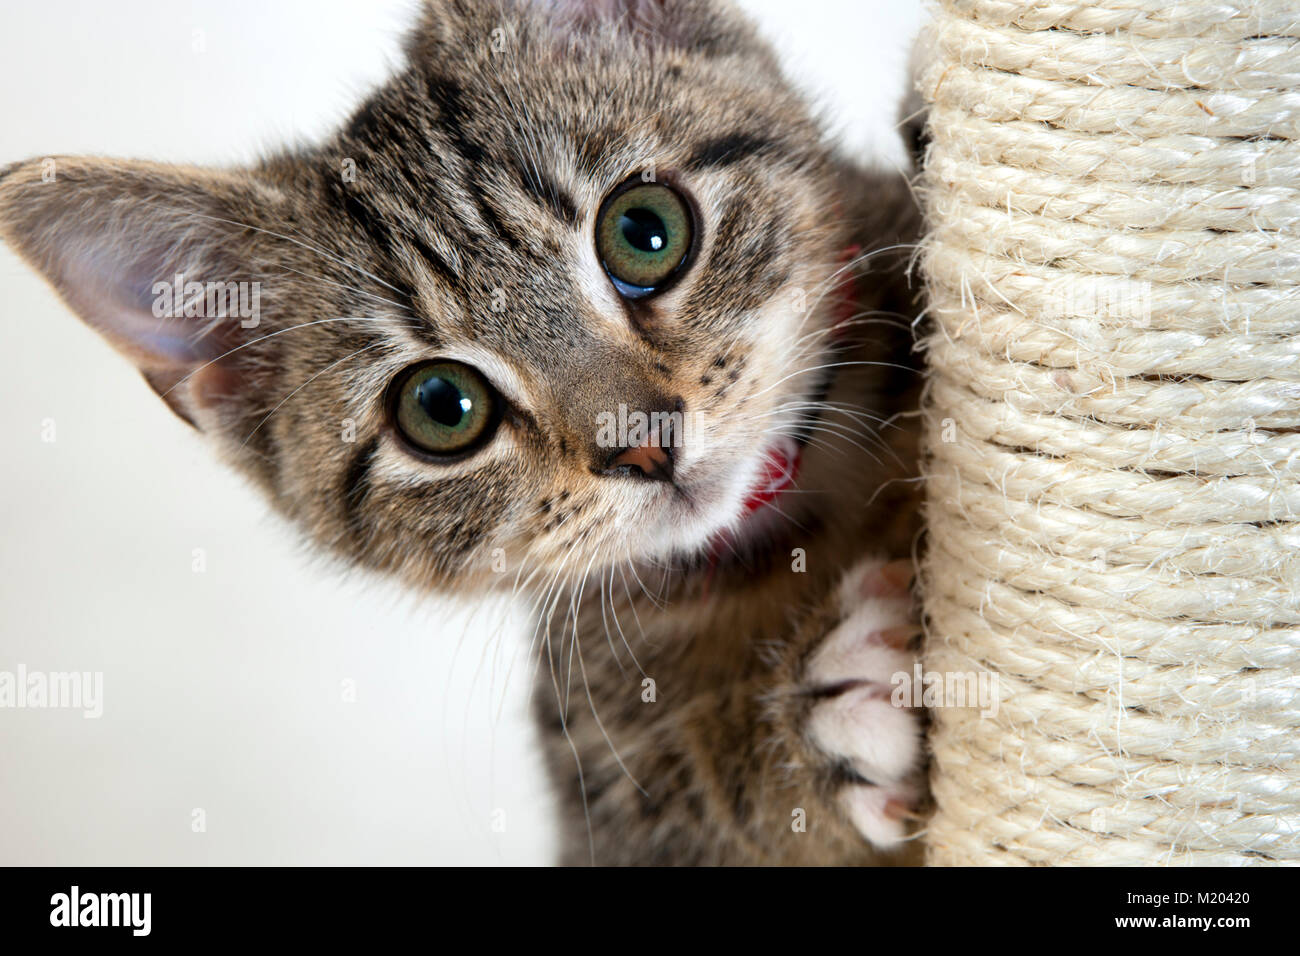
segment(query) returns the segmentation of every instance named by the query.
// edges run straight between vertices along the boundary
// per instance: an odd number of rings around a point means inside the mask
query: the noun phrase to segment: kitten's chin
[[[682,484],[670,505],[675,513],[664,524],[660,538],[648,549],[654,559],[695,564],[712,564],[761,549],[780,532],[791,528],[790,502],[801,463],[803,446],[793,439],[781,437],[773,441],[759,453],[726,474],[702,477]]]
[[[747,487],[737,512],[706,541],[706,549],[712,558],[716,559],[727,554],[742,554],[759,549],[772,540],[777,532],[791,528],[790,502],[800,470],[803,446],[792,438],[780,438],[769,445],[759,457],[756,476]]]

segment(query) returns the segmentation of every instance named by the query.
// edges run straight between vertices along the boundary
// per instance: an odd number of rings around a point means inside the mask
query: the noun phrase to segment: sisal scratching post
[[[1235,864],[1300,860],[1300,184],[1300,8],[1294,0],[944,0],[936,9],[920,86],[929,103],[932,143],[922,184],[930,228],[923,255],[932,312],[926,406],[928,555],[922,573],[928,623],[925,668],[952,687],[959,675],[996,674],[996,708],[934,708],[932,781],[937,810],[926,839],[931,864]]]

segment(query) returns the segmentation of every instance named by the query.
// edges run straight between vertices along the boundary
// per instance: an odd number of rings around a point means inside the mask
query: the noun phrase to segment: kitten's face
[[[73,306],[140,362],[154,386],[221,443],[290,515],[335,551],[429,587],[515,578],[515,571],[582,574],[620,561],[699,553],[738,524],[774,465],[789,461],[799,408],[818,386],[830,319],[819,298],[833,281],[842,243],[831,172],[817,129],[742,19],[715,2],[434,2],[409,46],[411,65],[369,100],[334,141],[239,174],[195,174],[149,167],[66,161],[62,200],[27,167],[11,169],[0,188],[0,219],[7,238],[48,273]],[[198,279],[260,282],[261,315],[251,330],[230,319],[141,318],[155,283],[179,272]],[[682,413],[673,450],[622,451],[643,436],[617,434],[638,413]]]

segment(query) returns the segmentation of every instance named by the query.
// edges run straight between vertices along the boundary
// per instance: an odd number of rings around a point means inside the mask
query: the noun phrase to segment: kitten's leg
[[[810,710],[805,733],[816,748],[849,772],[836,800],[847,817],[866,839],[881,849],[895,847],[903,839],[921,796],[922,711],[905,707],[901,688],[910,686],[916,656],[908,649],[919,631],[909,590],[912,573],[911,562],[860,561],[841,581],[838,597],[843,618],[808,659],[802,676],[818,703]]]
[[[633,864],[887,864],[915,862],[915,847],[904,838],[922,789],[920,712],[893,706],[889,698],[895,674],[912,675],[914,658],[905,644],[917,631],[907,593],[909,565],[872,561],[860,563],[791,631],[740,632],[728,653],[719,656],[720,634],[712,630],[687,643],[680,639],[691,625],[671,618],[671,611],[642,615],[659,626],[655,646],[680,654],[697,653],[675,661],[679,674],[713,673],[709,678],[663,685],[661,698],[648,703],[636,681],[631,692],[618,673],[591,673],[592,709],[574,705],[561,721],[550,676],[543,673],[537,709],[565,814],[564,859],[566,863]],[[604,632],[591,632],[585,645],[602,647]],[[558,640],[551,648],[561,669],[565,648]],[[643,655],[640,662],[655,673],[659,662]],[[580,756],[581,778],[575,772],[574,748]],[[593,669],[600,657],[592,652],[586,666]]]

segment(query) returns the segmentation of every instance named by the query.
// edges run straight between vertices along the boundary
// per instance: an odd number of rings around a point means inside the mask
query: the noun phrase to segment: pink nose
[[[652,438],[640,446],[627,448],[617,451],[609,460],[605,474],[639,475],[649,479],[670,482],[673,476],[674,460],[671,447],[660,447],[656,444],[651,444]]]

